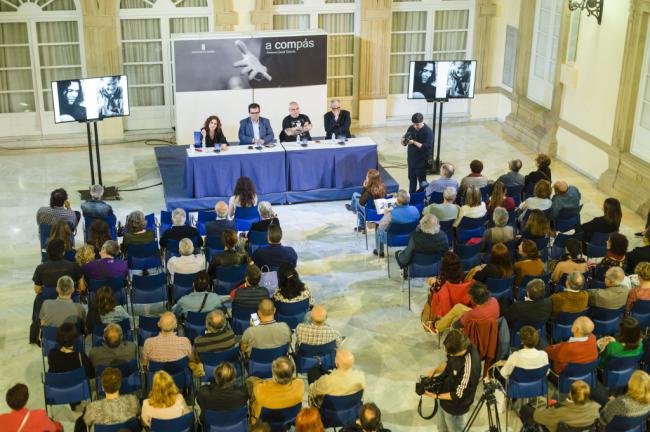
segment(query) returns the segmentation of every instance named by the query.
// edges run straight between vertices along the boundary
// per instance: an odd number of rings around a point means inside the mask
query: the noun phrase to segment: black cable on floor
[[[147,186],[145,186],[138,188],[126,189],[122,189],[118,188],[118,192],[138,191],[147,189],[162,185],[164,183],[160,182],[159,183]]]

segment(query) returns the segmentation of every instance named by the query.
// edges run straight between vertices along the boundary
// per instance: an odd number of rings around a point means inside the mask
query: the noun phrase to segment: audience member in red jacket
[[[29,410],[25,407],[29,397],[28,387],[23,384],[16,384],[7,391],[6,397],[6,401],[12,411],[8,413],[0,415],[0,429],[9,432],[15,432],[19,430],[23,432],[33,431],[44,432],[62,432],[63,428],[61,424],[48,418],[46,411],[42,409],[33,410]]]
[[[553,371],[558,374],[564,370],[568,363],[588,363],[597,360],[598,356],[598,351],[595,337],[592,333],[594,328],[594,323],[588,317],[582,316],[576,319],[571,328],[573,336],[568,341],[549,346],[545,349],[552,364]]]

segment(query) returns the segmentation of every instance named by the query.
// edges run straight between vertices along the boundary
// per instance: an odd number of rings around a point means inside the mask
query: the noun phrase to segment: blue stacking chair
[[[534,369],[523,369],[516,366],[507,380],[506,387],[507,404],[506,413],[506,431],[508,423],[509,405],[513,399],[520,399],[542,397],[547,397],[548,389],[547,378],[547,374],[549,370],[549,365]]]
[[[421,214],[424,208],[425,194],[424,190],[421,192],[414,192],[410,193],[410,200],[409,204],[417,208]]]
[[[563,292],[565,288],[568,275],[568,273],[564,273],[560,278],[555,284],[554,288],[554,292]],[[590,276],[591,276],[589,271],[583,273],[584,279],[584,289],[585,289],[589,288],[590,284]]]
[[[408,302],[409,310],[411,310],[411,280],[415,278],[421,278],[437,276],[439,272],[441,257],[440,255],[433,255],[414,253],[411,261],[408,267]]]
[[[454,235],[454,231],[453,226],[454,220],[453,219],[449,220],[439,221],[440,226],[440,230],[446,234],[449,247],[451,247],[453,243]]]
[[[486,216],[478,218],[463,217],[460,222],[457,228],[456,235],[456,241],[461,243],[465,242],[471,238],[482,238],[484,231],[484,227],[487,217]]]
[[[260,217],[257,205],[250,207],[236,207],[234,217],[235,224],[237,231],[249,231],[252,224],[260,220]]]
[[[232,324],[233,332],[237,335],[242,335],[245,330],[250,326],[250,319],[252,313],[257,313],[257,308],[240,308],[233,305],[232,310]]]
[[[602,370],[602,376],[603,384],[611,390],[619,389],[626,386],[633,372],[638,369],[642,355],[640,354],[636,356],[620,357],[612,357],[608,359]]]
[[[650,327],[650,300],[636,300],[632,306],[630,311],[630,315],[638,320],[640,324],[641,329]]]
[[[151,424],[150,432],[194,432],[194,412],[192,411],[176,419],[167,420],[163,420],[155,418],[152,419]]]
[[[332,428],[348,426],[354,424],[362,403],[363,393],[363,389],[356,393],[345,396],[341,396],[325,395],[322,403],[320,407],[320,412],[322,421],[325,428]]]
[[[283,432],[289,429],[288,427],[294,424],[297,416],[302,407],[302,402],[292,407],[281,409],[273,409],[262,407],[259,421],[269,423],[272,432]]]
[[[377,213],[374,203],[374,200],[368,200],[365,206],[360,208],[361,216],[364,223],[365,238],[366,244],[366,250],[368,250],[368,237],[367,232],[369,223],[374,223],[378,224],[381,219],[383,215]]]
[[[117,230],[116,226],[117,224],[117,220],[115,215],[110,215],[105,218],[98,218],[88,217],[84,216],[84,240],[87,244],[89,233],[89,229],[92,223],[96,220],[102,220],[108,225],[110,234],[113,240],[117,240]]]
[[[112,364],[109,366],[98,366],[97,370],[96,385],[96,390],[99,396],[104,396],[104,391],[101,382],[101,375],[104,369],[110,367],[119,369],[122,376],[120,390],[119,389],[120,394],[129,394],[137,392],[141,389],[141,384],[140,373],[136,358],[128,362],[117,364]]]
[[[252,256],[252,255],[258,247],[268,245],[268,231],[260,231],[250,230],[248,233],[248,245],[249,255]]]
[[[593,258],[600,258],[606,256],[607,250],[606,242],[607,242],[609,235],[608,233],[594,232],[591,239],[586,246],[586,253],[588,257]]]
[[[47,239],[49,238],[51,231],[52,226],[48,224],[40,224],[38,225],[39,229],[39,234],[40,248],[42,252],[44,252],[46,248]]]
[[[569,231],[574,229],[580,225],[580,213],[582,205],[577,209],[569,209],[565,208],[560,210],[555,222],[555,227],[556,231],[561,233]]]
[[[535,183],[528,183],[525,187],[523,191],[524,197],[524,199],[526,199],[534,196],[534,191]]]
[[[613,335],[618,332],[621,318],[625,310],[625,306],[618,309],[607,309],[599,307],[594,307],[590,308],[589,315],[594,323],[594,334],[600,337],[608,335]]]
[[[619,432],[623,431],[628,432],[646,432],[646,425],[648,414],[645,415],[634,417],[616,416],[607,424],[605,428],[605,432]]]
[[[100,280],[90,279],[86,279],[88,290],[88,303],[93,304],[95,295],[99,288],[103,286],[109,286],[112,290],[115,298],[118,304],[125,306],[127,305],[127,297],[125,289],[126,281],[124,277],[116,277],[118,278]]]
[[[49,326],[42,326],[41,329],[41,344],[43,357],[47,357],[47,356],[52,349],[57,349],[61,346],[56,341],[56,335],[59,327]],[[80,331],[74,345],[74,350],[78,352],[84,352],[84,338]]]
[[[512,197],[517,208],[520,205],[521,201],[521,197],[523,189],[523,186],[511,186],[506,188],[506,196],[511,197]]]
[[[246,405],[238,409],[226,411],[217,411],[207,410],[203,415],[203,432],[248,432],[248,423],[247,410]]]
[[[483,242],[481,242],[476,244],[468,245],[457,243],[454,248],[455,253],[460,257],[462,265],[464,272],[469,270],[480,263],[480,253],[483,247]]]
[[[589,309],[588,308],[582,311],[574,313],[560,312],[552,322],[551,331],[551,336],[553,343],[556,343],[568,339],[572,336],[571,329],[573,323],[578,317],[587,315]]]
[[[388,268],[388,276],[390,279],[390,247],[407,247],[411,233],[415,230],[419,222],[415,221],[410,223],[391,223],[386,232],[386,253]]]
[[[166,231],[173,225],[172,218],[172,212],[170,211],[161,210],[160,215],[160,230],[161,236]],[[190,213],[188,209],[184,209],[186,213],[185,225],[190,225],[190,218],[189,213]]]
[[[214,255],[220,252],[224,252],[224,246],[221,238],[207,236],[204,247],[205,251],[206,258],[206,262],[209,263]]]
[[[100,323],[93,326],[92,331],[92,346],[96,347],[101,345],[103,338],[103,334],[106,324]],[[117,323],[121,327],[123,334],[123,340],[128,341],[133,341],[133,333],[131,329],[131,319],[124,319]]]
[[[158,325],[159,317],[140,316],[138,322],[137,337],[138,341],[138,345],[142,347],[146,339],[157,336],[160,330],[159,331]]]
[[[91,399],[90,386],[84,368],[79,368],[72,371],[59,373],[46,372],[44,375],[44,394],[46,409],[52,405],[73,404]]]
[[[276,320],[280,322],[284,322],[289,326],[292,331],[304,320],[305,315],[309,309],[309,299],[307,299],[291,303],[275,301],[276,313]]]
[[[217,294],[224,295],[229,295],[231,291],[244,282],[245,274],[248,264],[243,264],[238,266],[220,266],[216,267],[214,289]]]
[[[158,362],[151,360],[149,362],[149,385],[151,386],[155,372],[162,370],[166,371],[173,379],[177,386],[181,391],[192,388],[192,379],[189,367],[189,361],[188,357],[184,357],[178,360],[169,362]]]
[[[178,257],[180,256],[179,247],[179,241],[174,239],[168,239],[166,244],[165,253],[165,262],[170,261],[168,260],[172,257]]]
[[[546,340],[546,322],[536,322],[520,321],[516,321],[513,325],[510,335],[510,346],[515,349],[520,348],[522,344],[519,333],[521,327],[528,325],[534,327],[538,332],[540,342]]]
[[[489,197],[490,186],[488,185],[485,186],[480,188],[482,199],[483,202],[487,202]]]
[[[43,286],[40,294],[43,301],[48,300],[53,300],[57,298],[58,297],[58,293],[56,292],[56,288],[54,287]]]
[[[438,192],[434,191],[427,197],[429,204],[442,204],[444,201],[444,196],[443,192]]]
[[[177,303],[180,298],[192,292],[193,290],[193,284],[196,277],[198,273],[187,274],[183,274],[175,273],[173,277],[172,289],[173,303]]]
[[[567,240],[573,238],[573,239],[582,240],[582,232],[576,232],[578,233],[570,234],[558,233],[554,240],[553,244],[550,251],[550,258],[556,260],[560,258],[564,253],[565,244]]]
[[[273,361],[279,357],[287,355],[288,351],[288,343],[279,347],[266,349],[252,348],[248,364],[248,376],[255,376],[261,378],[271,378],[272,374],[271,367]]]
[[[154,234],[155,240],[158,241],[159,237],[158,229],[157,225],[158,225],[154,212],[149,214],[145,215],[146,226],[146,230],[151,230]]]
[[[487,287],[491,294],[498,300],[502,298],[513,299],[513,291],[515,276],[504,278],[488,278],[486,282]]]
[[[187,338],[193,343],[196,337],[204,334],[206,329],[205,322],[206,317],[209,312],[198,312],[188,311],[183,325],[184,327],[184,333]]]
[[[142,428],[141,427],[138,417],[134,417],[122,423],[113,424],[109,425],[101,424],[94,424],[94,432],[119,432],[123,430],[127,430],[130,432],[140,432]]]
[[[309,369],[320,365],[323,369],[330,370],[335,367],[336,343],[335,340],[325,344],[319,345],[300,344],[296,354],[296,366],[298,373],[307,373]]]
[[[138,304],[167,303],[167,282],[165,273],[158,273],[158,274],[145,276],[137,275],[132,276],[131,288],[132,304]]]
[[[221,352],[204,352],[200,353],[200,356],[205,374],[201,379],[201,382],[214,382],[214,371],[218,365],[224,362],[230,362],[235,368],[237,377],[242,377],[242,372],[241,361],[239,345],[237,344],[233,346],[233,347]]]
[[[545,273],[538,276],[532,276],[528,275],[523,277],[521,282],[518,288],[518,296],[517,300],[524,301],[527,293],[526,290],[526,286],[531,280],[536,279],[541,279],[545,284],[546,290],[544,295],[548,297],[550,294],[550,281],[551,273]]]
[[[541,259],[543,262],[547,262],[549,257],[548,248],[549,242],[549,238],[547,237],[543,237],[541,238],[537,238],[531,239],[535,242],[538,249],[539,250],[541,255]]]
[[[565,394],[569,393],[571,384],[575,381],[580,380],[585,381],[591,388],[595,388],[596,382],[596,370],[599,360],[588,363],[569,363],[561,373],[557,377],[557,387],[561,393]]]
[[[147,244],[132,244],[130,242],[127,246],[127,256],[128,268],[131,270],[141,270],[162,267],[162,262],[157,242],[154,241]]]
[[[206,211],[200,210],[197,215],[196,226],[197,230],[201,236],[206,236],[205,225],[208,222],[216,219],[216,215],[214,211]]]

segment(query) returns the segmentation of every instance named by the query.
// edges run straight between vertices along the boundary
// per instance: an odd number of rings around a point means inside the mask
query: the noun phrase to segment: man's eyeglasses
[[[333,107],[330,109],[335,110],[339,110],[342,108],[338,107]]]
[[[260,112],[261,111],[257,111],[253,112],[249,112],[249,114],[259,114]]]

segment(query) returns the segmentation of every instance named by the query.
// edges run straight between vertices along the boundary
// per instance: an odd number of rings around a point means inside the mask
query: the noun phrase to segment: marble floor
[[[397,432],[435,430],[434,422],[420,419],[416,412],[418,399],[414,392],[414,382],[423,371],[431,369],[444,359],[444,353],[437,348],[437,340],[421,330],[418,312],[427,295],[422,283],[416,284],[412,294],[413,309],[409,312],[407,293],[396,272],[391,280],[386,278],[386,263],[365,250],[364,238],[352,232],[355,216],[344,209],[343,201],[280,206],[276,208],[285,233],[285,243],[297,249],[299,256],[299,271],[319,302],[329,310],[329,323],[348,337],[344,345],[355,354],[357,366],[365,372],[368,385],[363,399],[376,402],[382,410],[385,426]],[[8,410],[4,398],[5,391],[16,382],[28,383],[31,391],[30,408],[43,407],[40,349],[27,343],[33,296],[31,276],[39,260],[37,227],[35,223],[35,209],[48,203],[50,190],[64,186],[70,194],[72,206],[79,209],[80,201],[76,190],[86,188],[89,182],[87,155],[84,147],[75,148],[23,150],[0,150],[3,179],[0,185],[0,214],[5,228],[0,233],[0,308],[0,413]],[[507,170],[507,160],[518,156],[524,163],[523,173],[532,170],[535,153],[504,135],[498,122],[446,124],[441,159],[456,164],[458,178],[469,172],[469,161],[476,157],[482,159],[487,177],[494,178]],[[158,184],[160,179],[152,148],[141,142],[102,146],[104,184],[131,189]],[[398,142],[407,125],[357,130],[357,136],[371,136],[379,145],[380,161],[401,184],[406,184],[405,150]],[[555,179],[564,179],[581,189],[584,205],[583,215],[585,220],[599,214],[605,195],[597,189],[594,182],[555,159],[551,167]],[[156,213],[164,206],[161,185],[142,190],[121,193],[122,200],[111,203],[121,221],[133,208]],[[644,220],[625,207],[622,232],[632,239],[632,233],[641,230]],[[55,407],[55,417],[70,427],[76,415],[66,407]],[[483,412],[472,430],[485,430],[486,417]],[[639,240],[633,239],[630,246],[635,247]]]

